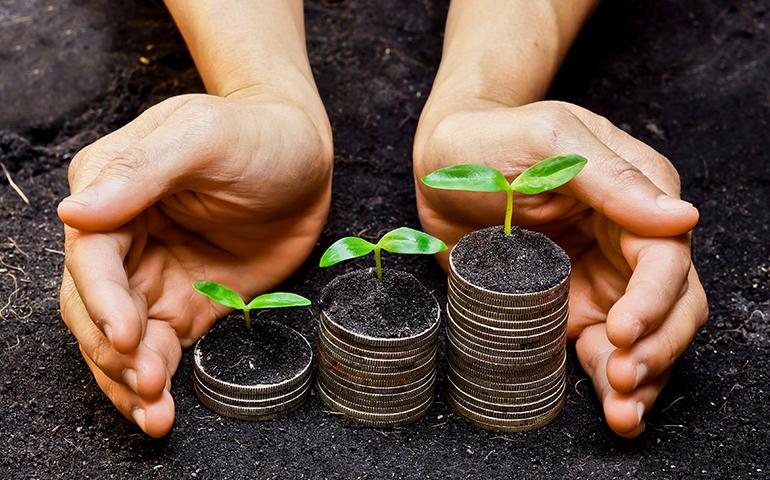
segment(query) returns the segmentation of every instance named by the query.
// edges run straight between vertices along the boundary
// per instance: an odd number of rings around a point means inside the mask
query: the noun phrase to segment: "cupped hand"
[[[59,205],[58,214],[65,224],[65,265],[61,293],[62,317],[79,342],[82,353],[99,385],[118,409],[151,436],[165,435],[173,424],[174,408],[169,382],[180,360],[181,348],[189,346],[227,311],[194,292],[190,283],[205,279],[228,285],[247,299],[276,286],[302,264],[312,250],[325,223],[330,203],[332,158],[331,132],[326,118],[313,118],[304,108],[277,96],[243,91],[230,98],[191,94],[171,98],[147,110],[133,122],[79,151],[69,167],[70,196]]]
[[[578,359],[592,380],[603,406],[608,425],[619,435],[630,439],[644,431],[643,414],[650,409],[665,384],[674,361],[682,354],[707,318],[707,299],[690,257],[690,232],[698,221],[698,212],[692,205],[679,199],[681,186],[677,172],[666,158],[603,118],[575,105],[558,102],[539,102],[519,107],[511,107],[487,100],[464,100],[455,107],[429,100],[420,122],[414,148],[414,167],[419,215],[424,229],[453,246],[465,232],[503,223],[506,195],[429,189],[418,178],[440,168],[456,164],[481,163],[501,170],[510,180],[538,160],[559,154],[578,153],[589,159],[586,167],[574,180],[557,190],[534,196],[515,195],[513,223],[546,233],[566,250],[572,260],[568,335],[576,344]],[[447,253],[438,258],[446,269]]]

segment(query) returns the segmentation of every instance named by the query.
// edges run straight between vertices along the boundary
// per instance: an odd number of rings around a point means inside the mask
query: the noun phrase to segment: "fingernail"
[[[644,415],[645,407],[643,403],[644,402],[638,402],[637,405],[638,423],[641,423],[643,415]]]
[[[112,335],[111,326],[106,324],[102,326],[102,330],[104,334],[107,338],[109,341],[111,345],[112,343]]]
[[[132,417],[138,426],[144,431],[145,425],[145,411],[142,409],[137,407],[132,410]]]
[[[646,377],[648,371],[648,367],[645,363],[641,363],[636,366],[635,371],[635,387],[638,387]]]
[[[138,393],[138,385],[137,374],[134,369],[127,368],[122,371],[122,377],[124,381],[133,391]]]
[[[664,210],[671,211],[680,210],[690,208],[694,208],[692,204],[683,200],[668,196],[669,195],[661,194],[656,199],[656,203],[658,207]]]
[[[71,203],[86,207],[91,205],[95,203],[97,198],[97,194],[96,190],[88,186],[87,188],[77,193],[71,195],[62,200],[62,203]]]

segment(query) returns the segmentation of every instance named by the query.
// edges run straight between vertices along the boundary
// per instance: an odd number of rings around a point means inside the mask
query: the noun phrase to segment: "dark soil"
[[[332,320],[348,330],[367,336],[377,338],[404,338],[424,332],[434,325],[439,310],[434,297],[412,274],[391,269],[383,269],[383,277],[380,282],[371,268],[347,273],[336,277],[323,289],[320,299],[322,308]]]
[[[300,334],[277,322],[255,320],[250,331],[246,329],[240,314],[232,314],[218,321],[215,325],[198,343],[201,354],[201,366],[204,372],[219,380],[240,385],[257,385],[278,383],[295,377],[310,363],[312,351]]]
[[[544,291],[558,284],[568,276],[570,271],[570,260],[564,250],[543,234],[516,227],[512,228],[511,235],[505,235],[503,227],[491,227],[466,234],[461,238],[451,252],[451,258],[458,275],[474,285],[490,290],[503,293],[528,293]]]
[[[418,478],[422,479],[637,478],[767,478],[770,467],[770,259],[770,175],[768,122],[770,118],[770,8],[764,0],[603,1],[560,73],[549,97],[574,102],[596,111],[666,155],[681,172],[684,196],[700,209],[701,219],[694,236],[695,260],[710,301],[711,318],[673,370],[671,380],[647,418],[647,431],[634,443],[620,440],[605,427],[600,404],[570,349],[566,407],[552,424],[535,432],[501,435],[477,429],[452,413],[445,401],[444,337],[439,337],[437,401],[422,421],[392,432],[358,428],[326,412],[316,395],[291,414],[269,422],[241,422],[218,417],[200,405],[192,389],[192,350],[186,350],[172,385],[177,414],[172,432],[162,440],[149,439],[119,413],[100,391],[59,314],[59,278],[62,268],[63,233],[54,208],[67,192],[66,167],[76,150],[131,120],[145,108],[169,96],[203,89],[174,25],[159,1],[67,0],[4,0],[0,5],[0,158],[31,202],[25,205],[0,174],[0,479],[57,478]],[[418,227],[410,162],[413,134],[440,57],[446,1],[307,0],[306,20],[311,61],[335,134],[335,183],[331,216],[318,247],[302,269],[281,288],[312,298],[340,272],[369,266],[366,259],[330,269],[316,268],[324,247],[346,234],[374,239],[398,225]],[[389,255],[386,265],[415,274],[444,304],[447,278],[430,257]],[[273,318],[314,339],[316,319],[278,310]]]

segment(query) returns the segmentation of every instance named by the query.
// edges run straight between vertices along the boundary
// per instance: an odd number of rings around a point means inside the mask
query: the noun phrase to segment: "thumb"
[[[109,160],[92,160],[104,164],[97,176],[84,187],[63,200],[58,207],[58,214],[64,223],[74,228],[91,231],[102,231],[113,230],[127,223],[153,204],[166,193],[173,180],[169,175],[168,160],[156,149],[136,146]],[[88,163],[89,159],[84,159],[83,163]]]

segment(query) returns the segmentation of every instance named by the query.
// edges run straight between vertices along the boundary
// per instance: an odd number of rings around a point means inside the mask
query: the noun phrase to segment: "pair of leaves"
[[[213,300],[227,307],[246,311],[254,309],[277,308],[300,306],[306,306],[311,304],[310,300],[297,294],[281,292],[267,293],[258,296],[246,304],[240,296],[229,288],[212,281],[203,281],[193,283],[193,288],[200,293]]]
[[[510,183],[500,171],[484,165],[468,164],[448,167],[437,170],[422,178],[422,182],[428,186],[441,189],[485,192],[514,191],[526,194],[538,194],[562,186],[576,176],[587,163],[587,159],[577,154],[568,154],[548,158],[530,167]]]
[[[319,263],[320,267],[328,267],[349,259],[363,256],[380,249],[391,253],[408,254],[433,254],[447,249],[446,245],[440,240],[426,233],[407,227],[400,227],[387,233],[375,244],[358,237],[346,237],[339,240],[329,247],[323,255]]]

